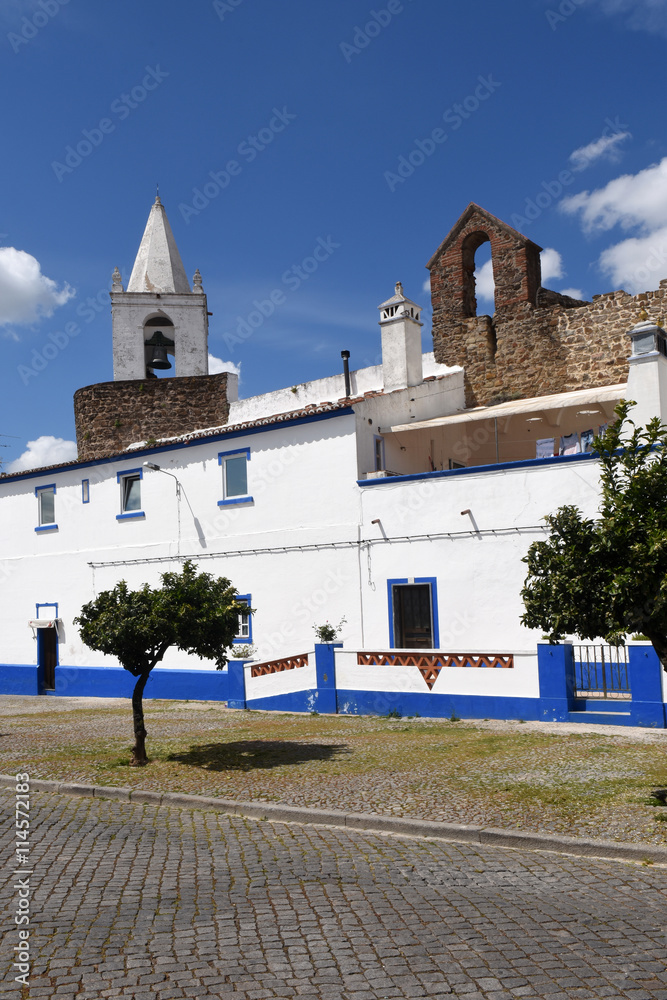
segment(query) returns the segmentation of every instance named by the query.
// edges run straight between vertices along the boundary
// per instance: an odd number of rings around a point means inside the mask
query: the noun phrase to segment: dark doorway
[[[55,670],[57,662],[57,631],[55,627],[48,627],[38,629],[38,669],[42,682],[42,690],[55,690]]]
[[[393,590],[394,648],[434,648],[431,591],[430,583],[420,584],[394,585]]]

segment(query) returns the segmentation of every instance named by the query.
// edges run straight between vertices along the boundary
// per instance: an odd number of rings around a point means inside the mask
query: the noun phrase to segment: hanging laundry
[[[555,449],[555,438],[546,438],[536,440],[536,458],[542,458],[553,457]]]
[[[578,434],[576,432],[566,436],[561,436],[559,455],[572,455],[580,452],[581,450]]]
[[[593,440],[595,436],[593,429],[589,429],[581,432],[581,451],[584,453],[589,453],[593,451]]]

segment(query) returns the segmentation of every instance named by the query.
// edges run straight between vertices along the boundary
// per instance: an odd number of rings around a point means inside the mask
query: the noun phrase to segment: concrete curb
[[[258,802],[247,802],[168,792],[163,793],[119,787],[87,785],[36,779],[30,781],[31,790],[126,801],[154,805],[179,806],[191,809],[209,810],[260,821],[281,822],[338,827],[371,833],[389,834],[535,851],[546,851],[604,859],[643,861],[667,865],[667,849],[654,845],[594,840],[468,825],[451,824],[414,818],[400,818],[371,813],[363,814]],[[14,775],[0,775],[0,787],[15,785]]]

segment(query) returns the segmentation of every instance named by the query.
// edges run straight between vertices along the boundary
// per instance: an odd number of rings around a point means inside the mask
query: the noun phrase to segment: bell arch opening
[[[464,317],[468,318],[480,315],[492,315],[495,310],[495,292],[491,242],[488,233],[480,230],[467,235],[461,246],[462,260],[463,286],[462,304]]]
[[[146,372],[146,378],[172,377],[174,373],[175,345],[175,330],[173,322],[165,315],[157,314],[147,318],[143,323]]]

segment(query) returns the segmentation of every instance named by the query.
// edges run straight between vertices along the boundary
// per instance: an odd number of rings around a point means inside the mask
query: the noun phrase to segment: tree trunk
[[[666,637],[659,633],[650,632],[644,628],[644,633],[651,642],[664,670],[667,671],[667,637]]]
[[[130,766],[145,766],[148,762],[145,750],[145,738],[147,734],[144,725],[144,721],[142,697],[145,686],[150,674],[150,670],[140,675],[135,685],[132,698],[133,722],[134,726],[135,744],[132,750],[132,757],[130,761]]]

